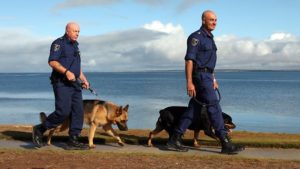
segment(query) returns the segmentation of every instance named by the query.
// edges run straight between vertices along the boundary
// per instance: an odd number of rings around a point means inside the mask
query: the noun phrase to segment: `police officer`
[[[189,103],[187,111],[182,116],[177,127],[175,129],[173,134],[167,144],[168,148],[178,151],[188,151],[188,149],[182,146],[181,137],[197,115],[199,116],[201,109],[199,102],[207,104],[207,111],[209,115],[217,137],[220,139],[222,146],[221,152],[227,154],[236,153],[242,149],[242,147],[234,145],[231,142],[228,138],[226,129],[224,127],[224,123],[221,110],[215,90],[215,89],[219,87],[213,74],[216,63],[217,57],[216,53],[217,49],[211,32],[215,29],[217,20],[216,16],[213,11],[208,10],[203,12],[202,17],[202,24],[201,28],[189,36],[187,42],[187,50],[185,58],[185,66],[187,85],[187,94],[192,98]]]
[[[77,141],[80,134],[83,126],[83,107],[82,94],[81,87],[88,89],[89,87],[89,83],[81,69],[81,64],[80,51],[79,51],[77,39],[79,35],[80,29],[78,23],[71,22],[66,25],[66,30],[64,36],[55,40],[51,45],[50,54],[48,61],[49,64],[52,69],[51,80],[55,97],[55,111],[48,116],[45,122],[42,123],[33,127],[33,134],[32,132],[33,142],[37,148],[43,146],[42,138],[45,131],[49,129],[54,128],[61,124],[68,117],[70,121],[69,128],[69,140],[67,143],[69,149],[86,149],[89,147]],[[78,86],[77,80],[80,79],[81,83]]]

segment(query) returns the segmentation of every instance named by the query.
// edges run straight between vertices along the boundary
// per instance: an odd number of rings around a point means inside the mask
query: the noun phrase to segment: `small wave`
[[[54,98],[53,93],[49,92],[43,92],[27,93],[16,93],[4,92],[0,92],[0,98],[1,100],[14,99],[52,99]]]
[[[6,77],[9,76],[10,78],[15,77],[29,77],[40,76],[42,77],[46,74],[48,73],[0,73],[1,78],[2,77]]]
[[[300,80],[296,79],[293,80],[289,79],[282,80],[276,79],[230,79],[228,78],[224,79],[220,78],[217,80],[221,81],[240,82],[287,82],[289,83],[300,82]]]

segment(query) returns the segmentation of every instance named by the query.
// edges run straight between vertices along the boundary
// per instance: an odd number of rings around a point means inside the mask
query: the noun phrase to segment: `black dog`
[[[148,142],[148,146],[152,146],[152,138],[156,135],[163,130],[167,131],[169,135],[169,139],[173,134],[173,131],[176,126],[179,122],[180,118],[185,111],[186,111],[187,107],[173,106],[160,110],[160,115],[157,121],[155,129],[149,133]],[[217,137],[214,132],[208,115],[206,107],[202,107],[201,112],[198,112],[200,113],[194,115],[194,118],[192,124],[187,128],[194,131],[194,146],[199,147],[198,140],[200,130],[204,130],[204,133],[212,138],[217,139]],[[232,118],[227,114],[223,112],[224,126],[228,131],[230,131],[236,127],[234,123],[232,122]]]

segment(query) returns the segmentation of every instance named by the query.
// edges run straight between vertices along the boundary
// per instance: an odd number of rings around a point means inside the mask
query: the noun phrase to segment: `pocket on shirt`
[[[208,51],[213,50],[213,45],[207,44],[203,45],[200,45],[199,50],[202,51]]]

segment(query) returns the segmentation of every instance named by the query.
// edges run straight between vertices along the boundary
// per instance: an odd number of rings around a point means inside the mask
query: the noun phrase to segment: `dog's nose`
[[[118,122],[120,123],[117,122],[117,124],[118,128],[122,131],[127,131],[128,129],[127,124],[126,123],[122,123]]]

